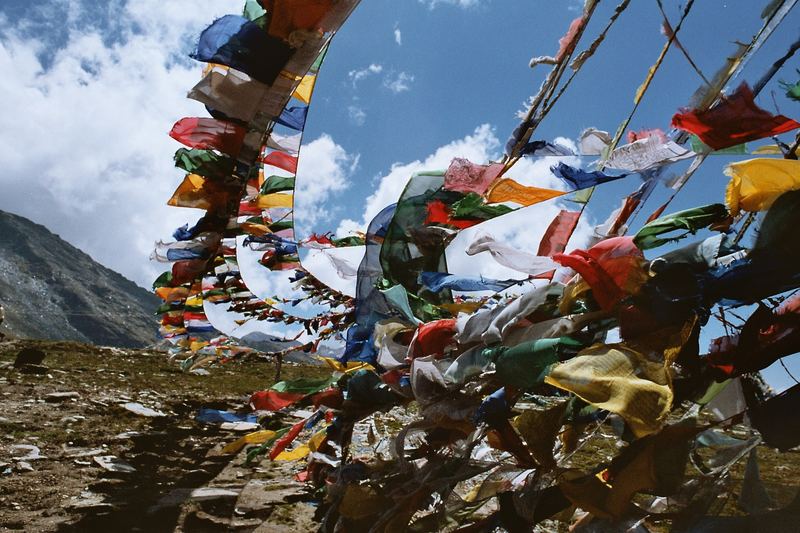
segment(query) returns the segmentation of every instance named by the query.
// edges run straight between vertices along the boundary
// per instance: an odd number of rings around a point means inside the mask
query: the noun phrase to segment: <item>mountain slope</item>
[[[19,337],[74,340],[96,344],[125,347],[138,347],[154,342],[158,323],[153,314],[160,301],[155,296],[119,274],[99,264],[87,255],[38,224],[19,216],[0,211],[0,301],[6,310],[6,319],[0,331]]]

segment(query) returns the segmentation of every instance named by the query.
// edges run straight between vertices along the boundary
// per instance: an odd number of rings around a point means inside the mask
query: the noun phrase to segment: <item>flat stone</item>
[[[56,403],[74,399],[80,398],[80,393],[73,391],[68,392],[53,392],[45,395],[45,401],[51,403]]]
[[[34,445],[20,444],[10,446],[10,450],[11,454],[15,461],[29,461],[43,459],[46,458],[42,455],[39,447]]]
[[[220,429],[223,430],[241,432],[251,432],[260,429],[261,427],[258,423],[244,422],[225,422],[220,425]]]
[[[85,448],[73,448],[69,449],[64,449],[65,456],[69,458],[78,458],[91,457],[102,454],[106,451],[102,448],[97,448],[93,449]]]
[[[240,488],[236,489],[211,487],[202,487],[192,491],[189,498],[195,501],[206,501],[224,499],[230,499],[237,498],[241,492]]]
[[[148,417],[153,418],[166,416],[166,414],[162,412],[146,407],[139,403],[135,402],[128,402],[123,405],[123,408],[131,412],[140,416]]]
[[[102,496],[93,493],[89,491],[85,491],[81,493],[80,497],[74,497],[66,506],[67,508],[82,511],[104,511],[113,509],[113,505],[104,501]]]
[[[128,431],[121,433],[113,437],[113,440],[126,440],[134,438],[140,435],[141,435],[141,433],[136,431]]]
[[[33,472],[35,470],[34,469],[30,463],[25,461],[20,461],[16,463],[15,468],[19,471]]]
[[[134,467],[113,455],[108,455],[104,456],[96,456],[93,458],[94,462],[108,471],[119,473],[132,473],[136,471]]]

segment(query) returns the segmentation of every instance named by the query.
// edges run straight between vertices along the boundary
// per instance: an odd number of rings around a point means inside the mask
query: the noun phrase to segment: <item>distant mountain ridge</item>
[[[0,332],[20,337],[73,340],[101,345],[125,347],[140,347],[155,343],[158,323],[153,313],[160,302],[156,296],[114,271],[103,266],[44,227],[18,215],[0,211],[0,302],[4,306],[6,318]]]

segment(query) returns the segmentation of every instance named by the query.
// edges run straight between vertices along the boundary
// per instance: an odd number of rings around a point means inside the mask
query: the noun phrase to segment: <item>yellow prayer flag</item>
[[[168,202],[168,205],[178,207],[185,207],[205,209],[210,208],[212,204],[205,189],[206,179],[196,174],[187,174],[182,182],[175,191]]]
[[[313,452],[317,451],[322,444],[325,440],[327,435],[327,426],[320,430],[312,436],[309,440],[307,444],[310,450]]]
[[[311,99],[312,94],[316,80],[316,75],[308,75],[303,77],[300,83],[293,93],[294,97],[306,104],[309,104]]]
[[[666,367],[663,361],[652,361],[640,353],[622,344],[609,345],[597,344],[579,352],[578,356],[555,366],[545,379],[546,383],[573,393],[592,405],[618,414],[628,423],[635,435],[639,437],[658,431],[661,427],[671,407],[673,396]]]
[[[196,293],[186,298],[185,307],[202,307],[203,303],[202,293]]]
[[[190,345],[190,351],[195,352],[209,345],[209,342],[205,341],[192,341]]]
[[[274,461],[293,461],[301,459],[307,456],[311,452],[308,446],[304,444],[298,447],[291,451],[284,451],[280,453],[275,457]]]
[[[247,445],[250,444],[262,444],[276,437],[276,432],[271,430],[260,430],[249,434],[248,434],[233,442],[225,446],[221,451],[222,454],[232,454],[237,453]]]
[[[482,306],[485,302],[480,301],[476,302],[447,303],[438,306],[446,310],[454,316],[461,312],[467,313],[469,314],[473,313]]]
[[[359,361],[348,361],[344,363],[333,358],[325,357],[317,357],[324,362],[335,371],[346,373],[352,373],[363,369],[368,370],[372,370],[375,368],[368,363]]]
[[[649,68],[648,73],[645,79],[642,84],[638,87],[634,97],[634,104],[639,104],[644,94],[649,87],[657,68],[660,63],[656,63]]]
[[[256,202],[257,206],[264,209],[271,208],[291,208],[293,204],[293,194],[277,193],[271,193],[273,194],[261,195],[258,196]]]
[[[284,451],[277,455],[274,460],[277,461],[293,461],[305,458],[310,453],[317,450],[325,439],[327,434],[327,427],[320,430],[311,437],[308,442],[290,451]]]
[[[759,147],[752,151],[752,155],[783,155],[782,151],[777,145],[773,144],[765,145]]]
[[[246,234],[256,236],[262,236],[267,234],[272,233],[268,226],[264,224],[260,224],[248,222],[244,222],[240,224],[240,229]]]
[[[779,196],[787,191],[800,189],[800,161],[787,159],[756,158],[729,164],[725,169],[724,173],[731,178],[726,190],[726,203],[732,216],[736,216],[741,210],[748,211],[762,211],[768,209]]]

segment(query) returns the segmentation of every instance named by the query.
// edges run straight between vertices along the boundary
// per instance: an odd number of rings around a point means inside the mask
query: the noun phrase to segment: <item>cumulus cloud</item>
[[[393,31],[395,41],[398,46],[402,46],[402,33],[400,29],[396,27],[395,27]]]
[[[358,83],[366,78],[376,74],[380,74],[383,70],[383,66],[380,64],[373,63],[368,66],[362,69],[352,70],[348,72],[348,76],[354,88],[356,87]]]
[[[415,79],[414,75],[407,73],[403,71],[403,72],[389,74],[384,79],[383,85],[392,92],[396,94],[410,90],[410,85]]]
[[[185,57],[200,31],[215,17],[242,9],[240,0],[195,0],[112,2],[114,9],[97,8],[94,2],[52,1],[37,7],[48,12],[44,23],[33,18],[11,22],[6,19],[0,29],[0,68],[11,75],[0,77],[0,90],[4,98],[4,111],[0,116],[0,128],[7,133],[0,148],[4,168],[0,176],[0,209],[15,212],[47,226],[100,261],[145,286],[164,268],[146,260],[155,240],[170,235],[175,227],[199,217],[201,213],[164,205],[183,176],[172,166],[172,154],[180,146],[166,135],[174,121],[184,116],[205,116],[204,107],[185,98],[186,91],[199,79],[202,66]],[[51,33],[44,25],[62,26]]]
[[[324,134],[303,147],[297,170],[295,202],[295,221],[299,237],[308,235],[322,221],[328,220],[332,213],[323,207],[330,204],[332,199],[352,185],[350,178],[358,166],[359,154],[350,154],[341,146],[334,142],[330,135]]]

